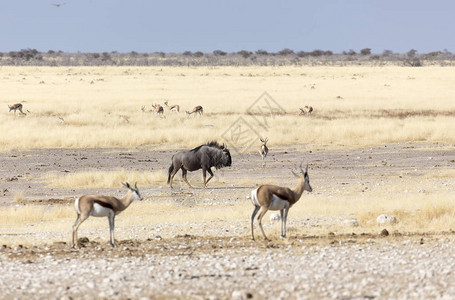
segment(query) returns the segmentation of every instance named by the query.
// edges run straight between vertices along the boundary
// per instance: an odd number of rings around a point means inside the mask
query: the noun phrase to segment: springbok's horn
[[[135,182],[135,188],[137,191],[137,182]]]

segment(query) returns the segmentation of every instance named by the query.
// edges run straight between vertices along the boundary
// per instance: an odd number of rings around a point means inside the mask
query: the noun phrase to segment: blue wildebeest
[[[219,145],[217,142],[213,141],[212,142],[199,146],[191,150],[179,152],[172,157],[172,163],[168,172],[168,183],[172,189],[172,182],[173,178],[178,171],[182,168],[182,178],[191,189],[192,187],[187,180],[186,176],[188,171],[195,171],[202,168],[203,175],[204,187],[206,187],[208,183],[214,175],[210,167],[214,167],[217,169],[230,166],[232,162],[230,152],[224,145]],[[206,180],[206,172],[210,173],[210,177]]]

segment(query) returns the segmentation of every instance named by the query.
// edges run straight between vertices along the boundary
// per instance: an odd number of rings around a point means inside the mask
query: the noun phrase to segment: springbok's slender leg
[[[112,210],[109,214],[108,218],[109,222],[110,238],[110,243],[112,247],[115,247],[114,228],[115,226],[114,222],[115,220],[115,214]]]
[[[77,232],[79,227],[89,216],[89,214],[78,214],[78,216],[73,226],[73,231],[72,246],[73,248],[76,246],[77,242]]]
[[[282,227],[285,227],[283,226],[284,214],[284,209],[281,209],[280,211],[280,215],[281,219],[280,226],[281,227],[280,230],[280,236],[283,237],[283,230],[286,230]]]
[[[286,233],[287,227],[286,229],[287,223],[287,218],[289,210],[289,205],[287,205],[284,209],[284,215],[283,224],[283,230],[284,234],[282,234],[282,237],[284,238],[286,237]],[[283,216],[281,217],[283,218]]]
[[[256,240],[254,238],[254,231],[253,227],[254,219],[256,215],[260,208],[260,206],[256,206],[255,204],[255,207],[251,217],[251,226],[252,240]]]
[[[190,184],[187,179],[187,170],[183,168],[182,169],[182,177],[183,179],[190,188],[193,188]]]
[[[268,208],[265,208],[263,207],[260,214],[259,213],[258,220],[259,226],[265,239],[265,240],[269,240],[266,236],[262,226],[262,219],[268,210]]]
[[[75,222],[72,227],[73,228],[72,241],[72,246],[74,249],[75,243],[75,237],[76,239],[76,243],[77,241],[77,228],[75,232],[75,227],[78,222],[79,222],[80,218],[80,214],[77,214],[77,218]]]

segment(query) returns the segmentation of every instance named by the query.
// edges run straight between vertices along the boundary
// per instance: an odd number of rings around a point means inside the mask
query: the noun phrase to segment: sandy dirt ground
[[[179,228],[136,228],[131,239],[118,238],[118,247],[113,249],[103,240],[82,241],[81,249],[71,249],[68,244],[70,232],[47,234],[48,239],[35,246],[0,245],[0,299],[128,299],[163,299],[167,298],[190,299],[319,299],[323,298],[344,299],[368,299],[455,298],[455,235],[449,230],[445,233],[411,234],[392,232],[387,237],[376,234],[311,235],[289,234],[288,239],[279,239],[250,241],[249,220],[221,221],[211,224],[190,224],[191,232],[179,232]],[[294,187],[295,181],[289,171],[303,161],[309,163],[311,183],[315,193],[328,194],[334,193],[346,185],[358,187],[358,193],[369,192],[364,188],[372,185],[379,180],[385,182],[407,172],[417,177],[431,170],[455,167],[455,152],[452,145],[421,143],[401,143],[358,149],[308,149],[304,144],[293,147],[272,147],[264,167],[258,153],[233,153],[233,164],[231,168],[217,170],[215,181],[206,189],[202,188],[202,176],[200,171],[189,174],[189,181],[197,188],[190,191],[178,177],[173,193],[167,186],[148,186],[140,188],[147,201],[185,201],[189,193],[196,202],[213,202],[212,193],[217,195],[213,205],[224,205],[246,201],[254,182],[270,182]],[[123,194],[120,189],[62,189],[48,186],[42,175],[52,172],[63,175],[73,172],[96,170],[108,171],[122,169],[138,171],[168,170],[171,156],[178,150],[156,151],[152,149],[45,149],[23,152],[0,153],[0,202],[3,206],[23,204],[12,202],[14,192],[23,191],[28,203],[60,205],[71,205],[74,197],[87,193]],[[294,215],[290,224],[294,226],[311,226],[312,222]]]

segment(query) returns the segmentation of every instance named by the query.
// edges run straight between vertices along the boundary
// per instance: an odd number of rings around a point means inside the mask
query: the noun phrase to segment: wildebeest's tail
[[[171,175],[172,171],[173,173],[174,167],[173,162],[169,168],[168,175],[167,185],[168,184],[170,183]]]

